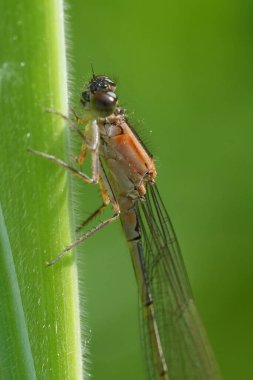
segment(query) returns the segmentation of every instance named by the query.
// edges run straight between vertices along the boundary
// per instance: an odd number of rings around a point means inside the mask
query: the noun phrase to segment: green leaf
[[[12,252],[6,227],[0,204],[0,264],[1,268],[0,287],[1,294],[7,302],[3,302],[0,311],[0,331],[1,341],[9,345],[9,349],[13,362],[9,362],[10,366],[2,365],[0,367],[1,378],[14,378],[19,376],[35,380],[36,376],[34,365],[28,334],[20,292],[13,259]],[[6,345],[0,344],[0,350],[1,364],[6,355]],[[7,357],[5,361],[9,361]],[[15,366],[11,365],[15,362]]]

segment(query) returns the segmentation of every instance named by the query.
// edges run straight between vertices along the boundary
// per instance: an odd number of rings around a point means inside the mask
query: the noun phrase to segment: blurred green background
[[[69,10],[71,78],[73,104],[78,104],[82,85],[91,75],[90,62],[96,73],[110,75],[117,80],[121,104],[128,109],[132,121],[143,134],[145,141],[154,154],[158,170],[158,185],[177,232],[197,304],[218,360],[224,379],[252,379],[253,329],[253,242],[252,229],[253,207],[252,147],[253,53],[253,1],[161,1],[85,1],[72,0]],[[79,265],[82,288],[82,312],[87,325],[85,346],[87,350],[88,370],[94,380],[133,379],[144,379],[138,328],[138,305],[135,282],[128,251],[119,223],[115,223],[92,238],[79,249]],[[97,189],[80,184],[75,192],[75,205],[79,218],[83,219],[101,203]]]

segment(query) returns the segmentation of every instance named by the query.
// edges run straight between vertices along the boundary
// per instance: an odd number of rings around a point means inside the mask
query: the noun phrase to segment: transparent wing
[[[214,380],[221,379],[201,321],[194,303],[189,283],[178,242],[167,212],[162,201],[156,185],[147,185],[146,201],[138,204],[137,211],[142,238],[142,246],[146,272],[149,279],[150,287],[154,304],[154,312],[168,369],[169,379],[174,380]],[[145,351],[148,367],[149,379],[157,380],[151,343],[144,315],[142,321],[142,327]]]

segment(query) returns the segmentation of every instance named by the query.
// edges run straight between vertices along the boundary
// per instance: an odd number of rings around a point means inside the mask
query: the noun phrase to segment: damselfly
[[[142,312],[144,345],[149,379],[159,380],[183,380],[188,379],[215,380],[220,378],[218,370],[200,318],[196,309],[177,239],[168,215],[160,196],[155,181],[157,175],[155,165],[151,155],[128,121],[124,109],[119,106],[116,90],[116,84],[106,76],[96,76],[93,72],[93,76],[82,93],[81,102],[84,108],[84,114],[79,118],[75,113],[69,118],[59,113],[79,135],[82,141],[81,152],[78,161],[82,165],[89,150],[92,161],[92,176],[90,177],[54,156],[29,149],[33,153],[51,160],[78,176],[85,182],[99,185],[104,204],[90,216],[87,222],[97,215],[110,203],[113,209],[113,215],[79,238],[67,247],[52,261],[47,265],[52,266],[74,247],[107,225],[120,218],[130,249],[132,262],[136,278]],[[84,133],[78,126],[85,125]]]

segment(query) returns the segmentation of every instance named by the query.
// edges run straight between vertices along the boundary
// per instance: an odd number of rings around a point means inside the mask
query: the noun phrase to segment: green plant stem
[[[43,159],[33,156],[26,151],[28,146],[66,158],[67,154],[67,129],[62,120],[50,114],[45,113],[45,109],[50,107],[66,113],[68,109],[67,98],[67,83],[63,7],[62,1],[58,0],[35,2],[25,0],[21,2],[3,2],[0,7],[2,22],[0,26],[1,42],[0,71],[0,102],[1,106],[0,125],[1,130],[0,149],[0,199],[3,215],[1,222],[1,267],[3,271],[0,283],[1,300],[0,323],[0,339],[1,343],[0,358],[0,376],[5,373],[4,379],[82,379],[82,373],[79,310],[77,283],[77,271],[71,255],[55,267],[47,268],[45,263],[53,258],[72,240],[70,223],[68,175],[64,171]]]

